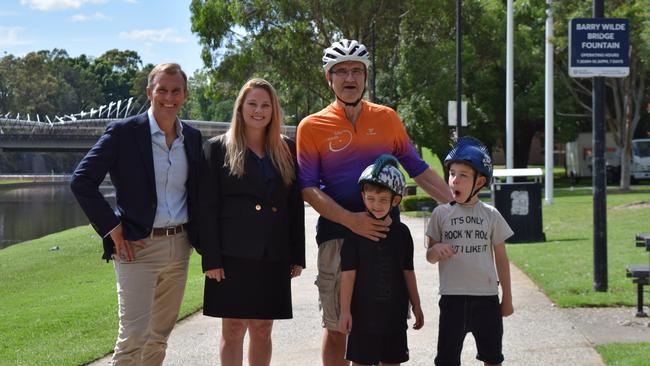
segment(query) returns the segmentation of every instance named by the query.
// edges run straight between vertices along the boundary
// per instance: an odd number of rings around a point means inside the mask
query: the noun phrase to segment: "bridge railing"
[[[99,138],[104,131],[107,125],[117,119],[90,119],[52,123],[0,118],[0,140],[31,140],[54,139],[72,139],[79,140],[93,138]],[[230,125],[228,122],[218,122],[194,120],[183,120],[200,130],[205,138],[209,138],[226,132]],[[296,136],[296,126],[284,126],[283,133],[293,138]]]

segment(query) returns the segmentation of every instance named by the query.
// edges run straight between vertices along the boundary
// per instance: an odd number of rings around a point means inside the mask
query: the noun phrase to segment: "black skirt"
[[[203,314],[208,316],[224,318],[253,319],[292,319],[291,284],[290,267],[288,263],[230,257],[223,257],[224,274],[226,278],[220,282],[206,277],[205,281]]]

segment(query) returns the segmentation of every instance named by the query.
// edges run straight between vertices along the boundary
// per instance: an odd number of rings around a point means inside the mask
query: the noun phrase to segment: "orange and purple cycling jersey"
[[[306,117],[298,126],[297,135],[297,150],[299,170],[299,182],[302,188],[314,187],[319,188],[341,206],[350,211],[359,212],[364,210],[358,183],[358,179],[363,170],[382,154],[387,153],[396,156],[408,174],[412,177],[418,176],[428,168],[428,164],[421,159],[409,138],[403,125],[396,112],[389,107],[362,101],[362,111],[354,125],[348,120],[343,109],[333,103],[321,111]],[[318,244],[328,240],[344,237],[348,232],[346,228],[322,217],[318,220],[317,239]]]

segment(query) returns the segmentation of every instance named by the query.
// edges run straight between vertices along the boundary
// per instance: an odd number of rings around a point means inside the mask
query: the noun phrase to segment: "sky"
[[[1,0],[0,5],[0,57],[10,54],[21,57],[30,52],[57,48],[66,50],[69,56],[76,57],[83,54],[97,58],[110,49],[129,50],[136,51],[145,65],[149,63],[177,62],[190,75],[204,66],[200,57],[201,48],[198,42],[198,36],[191,32],[189,1],[177,0]]]

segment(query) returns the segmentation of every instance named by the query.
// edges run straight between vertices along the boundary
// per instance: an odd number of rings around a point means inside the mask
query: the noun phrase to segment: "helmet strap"
[[[337,99],[347,107],[356,107],[360,102],[362,100],[366,90],[365,85],[362,93],[360,97],[355,101],[351,103],[347,102],[342,99],[334,92],[335,95]]]
[[[374,215],[371,211],[366,208],[367,213],[373,218],[377,220],[383,221],[387,217],[389,216],[394,207],[392,203],[396,194],[391,191],[391,206],[387,213],[382,217],[378,217]]]
[[[347,107],[356,107],[360,102],[362,100],[366,90],[367,74],[364,78],[364,84],[363,82],[364,87],[363,92],[362,92],[360,97],[355,101],[351,103],[345,101],[338,96],[331,85],[330,83],[330,88],[333,92],[338,100],[342,103]],[[366,75],[367,73],[367,68],[366,70]],[[365,64],[364,67],[365,69]]]
[[[472,191],[471,193],[464,203],[468,203],[474,196],[478,194],[478,193],[485,185],[475,189],[474,187],[476,184],[477,179],[478,179],[479,174],[478,172],[474,175],[472,187]]]
[[[393,208],[391,207],[387,213],[387,214],[382,217],[376,217],[373,213],[368,210],[367,211],[369,215],[373,218],[377,220],[383,221],[385,218],[389,216]]]

